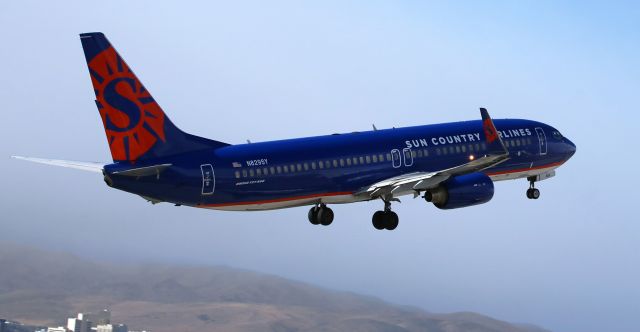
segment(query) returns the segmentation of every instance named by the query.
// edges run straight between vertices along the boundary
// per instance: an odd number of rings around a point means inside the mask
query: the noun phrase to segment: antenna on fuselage
[[[248,139],[247,138],[247,143],[249,144],[253,143]]]
[[[372,124],[373,130],[376,131],[378,130],[376,126],[374,125],[376,124]]]

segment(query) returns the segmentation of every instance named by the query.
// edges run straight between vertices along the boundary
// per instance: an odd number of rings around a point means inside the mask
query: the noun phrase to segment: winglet
[[[483,132],[485,136],[485,142],[486,140],[488,154],[508,154],[508,150],[505,145],[500,136],[488,112],[485,108],[480,108],[482,119]]]

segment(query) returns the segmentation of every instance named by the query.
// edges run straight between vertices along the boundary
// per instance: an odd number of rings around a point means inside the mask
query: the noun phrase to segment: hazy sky
[[[336,289],[375,295],[395,303],[416,305],[434,312],[475,311],[513,322],[532,322],[559,332],[589,331],[637,331],[640,308],[640,223],[636,215],[640,182],[637,178],[640,80],[640,6],[633,2],[553,1],[438,2],[416,1],[232,1],[216,2],[102,1],[99,5],[85,1],[0,1],[0,129],[1,239],[114,261],[149,261],[232,266],[276,274]],[[9,160],[12,154],[79,160],[110,161],[110,157],[78,36],[79,32],[104,31],[177,126],[189,132],[231,143],[366,130],[375,122],[378,128],[477,119],[479,106],[486,106],[494,117],[532,118],[556,127],[578,145],[577,153],[551,180],[538,183],[543,197],[535,202],[525,198],[526,181],[498,182],[493,200],[482,206],[443,212],[419,199],[404,198],[396,207],[401,225],[393,232],[374,230],[370,220],[380,201],[332,207],[337,217],[330,227],[311,226],[305,208],[266,212],[234,213],[149,204],[139,197],[108,188],[96,174]]]

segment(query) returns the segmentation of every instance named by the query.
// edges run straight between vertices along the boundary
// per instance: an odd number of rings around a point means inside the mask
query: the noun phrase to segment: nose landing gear
[[[538,199],[540,196],[540,191],[536,188],[535,187],[535,181],[536,177],[529,177],[528,179],[530,183],[530,186],[526,193],[527,198],[532,199]]]
[[[317,225],[322,224],[320,225],[326,226],[330,225],[333,221],[334,215],[333,211],[324,204],[320,204],[313,207],[309,210],[308,214],[308,218],[311,224]]]

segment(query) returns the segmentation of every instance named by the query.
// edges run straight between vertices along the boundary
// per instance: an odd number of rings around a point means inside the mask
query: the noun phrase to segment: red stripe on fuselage
[[[263,204],[282,202],[298,200],[313,198],[322,197],[335,196],[346,195],[350,195],[354,192],[336,192],[332,193],[328,193],[314,194],[299,196],[282,198],[265,200],[258,201],[240,202],[227,203],[211,204],[207,204],[201,205],[198,207],[214,207],[237,206]]]

